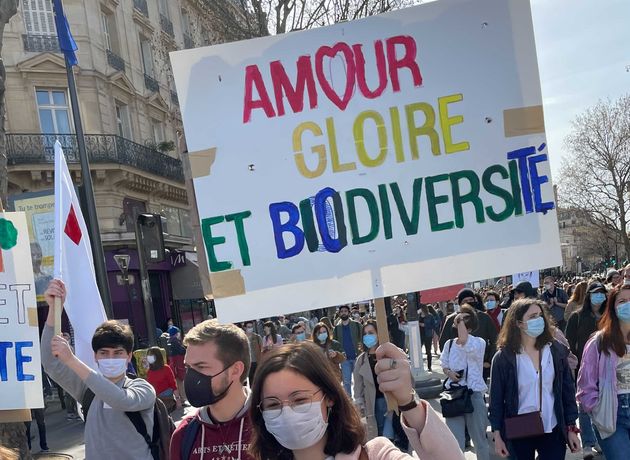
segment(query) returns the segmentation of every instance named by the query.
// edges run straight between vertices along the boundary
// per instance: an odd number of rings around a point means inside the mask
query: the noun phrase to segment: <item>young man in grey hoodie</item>
[[[60,297],[63,305],[66,295],[65,285],[60,280],[52,280],[45,294],[49,309],[47,320],[41,338],[42,365],[49,376],[78,401],[82,401],[85,393],[88,389],[95,393],[87,414],[84,434],[86,458],[92,460],[130,459],[145,460],[153,460],[148,444],[135,428],[125,412],[140,412],[148,433],[152,433],[153,425],[153,411],[156,395],[154,389],[145,379],[129,379],[126,375],[127,366],[131,359],[134,339],[132,331],[128,326],[116,321],[107,321],[97,328],[91,341],[100,373],[96,372],[76,357],[67,341],[61,336],[54,336],[54,297]]]

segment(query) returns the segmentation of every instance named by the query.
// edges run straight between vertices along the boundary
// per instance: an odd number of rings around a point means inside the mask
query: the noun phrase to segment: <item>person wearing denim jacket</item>
[[[593,421],[596,428],[595,432],[607,460],[627,459],[630,448],[630,380],[628,380],[627,363],[630,357],[630,285],[615,289],[610,293],[606,310],[600,321],[600,331],[591,338],[585,346],[578,378],[578,400],[586,412],[590,414],[596,409],[606,416],[599,419],[593,415]],[[603,400],[609,402],[609,407],[599,407],[600,393],[609,393],[613,398]]]
[[[509,455],[519,460],[514,451],[514,445],[506,438],[505,425],[505,419],[518,415],[519,407],[519,392],[517,362],[517,355],[509,343],[506,327],[518,327],[514,324],[522,323],[525,318],[522,306],[530,307],[534,305],[540,306],[541,315],[545,320],[545,331],[548,331],[548,321],[542,302],[532,299],[523,299],[514,302],[504,322],[499,342],[500,349],[495,355],[492,361],[489,412],[489,418],[491,429],[495,434],[496,454],[505,458]],[[576,438],[570,439],[568,428],[575,427],[578,413],[575,397],[575,385],[571,370],[568,363],[569,349],[552,338],[550,332],[546,336],[550,340],[549,347],[554,369],[554,377],[552,389],[554,400],[554,412],[557,422],[556,426],[565,443],[569,443],[573,451],[578,449],[580,443]],[[545,457],[546,452],[539,452],[541,460]],[[499,446],[504,446],[499,453]]]

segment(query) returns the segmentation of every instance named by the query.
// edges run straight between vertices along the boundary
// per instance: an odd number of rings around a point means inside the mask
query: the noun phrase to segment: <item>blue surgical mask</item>
[[[317,337],[320,342],[320,343],[324,343],[327,339],[328,337],[328,333],[326,332],[321,332],[323,333],[319,333]]]
[[[545,328],[545,323],[543,317],[536,317],[538,318],[531,319],[526,322],[527,325],[526,334],[530,336],[535,338],[541,335]]]
[[[591,303],[594,305],[601,305],[606,299],[606,295],[603,293],[595,292],[597,293],[591,293],[590,296]]]
[[[626,322],[630,322],[630,301],[627,301],[616,306],[617,314],[618,317],[621,321]]]
[[[302,342],[306,340],[306,336],[305,332],[302,332],[295,335],[297,343],[298,342]]]
[[[368,348],[372,348],[378,344],[378,337],[374,334],[367,334],[363,336],[363,341],[364,345]]]
[[[488,310],[492,310],[496,308],[496,300],[487,300],[486,303],[486,307]]]

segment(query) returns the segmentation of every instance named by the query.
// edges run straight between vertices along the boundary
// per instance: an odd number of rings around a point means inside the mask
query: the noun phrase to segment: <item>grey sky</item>
[[[553,176],[556,182],[562,156],[565,152],[564,138],[571,131],[571,121],[588,107],[594,105],[600,99],[610,98],[615,99],[626,93],[630,93],[630,72],[626,72],[626,66],[630,65],[630,0],[531,0],[544,106],[546,130]]]

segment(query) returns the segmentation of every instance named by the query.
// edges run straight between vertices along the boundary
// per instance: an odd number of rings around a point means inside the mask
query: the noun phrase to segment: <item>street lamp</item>
[[[128,310],[129,322],[133,329],[135,335],[135,322],[133,312],[132,297],[130,287],[129,273],[129,269],[130,255],[126,254],[115,254],[113,257],[121,273],[124,284],[126,288],[128,299]]]

